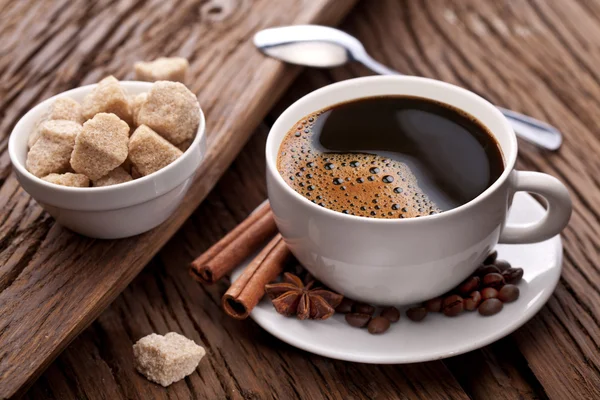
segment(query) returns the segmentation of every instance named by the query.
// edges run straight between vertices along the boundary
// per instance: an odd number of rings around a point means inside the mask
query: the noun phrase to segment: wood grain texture
[[[1,3],[0,86],[0,223],[0,398],[9,397],[40,374],[53,358],[113,300],[182,224],[206,195],[242,147],[252,132],[298,71],[262,57],[252,46],[251,37],[258,28],[280,24],[317,22],[326,24],[337,23],[353,5],[354,0],[267,1],[231,0],[131,1],[68,2],[5,1]],[[112,241],[87,239],[67,231],[55,224],[19,186],[11,169],[6,147],[11,129],[23,113],[43,99],[70,88],[96,81],[108,74],[128,79],[135,60],[156,58],[163,55],[179,55],[189,58],[191,65],[189,88],[197,94],[207,118],[208,151],[191,189],[173,216],[157,229],[131,239]]]
[[[600,139],[596,117],[600,111],[600,73],[597,68],[600,55],[600,0],[531,0],[527,1],[439,0],[381,0],[360,2],[342,27],[359,37],[375,57],[402,72],[446,80],[480,93],[496,103],[550,122],[563,131],[566,140],[558,153],[547,153],[520,140],[519,168],[543,171],[559,177],[569,187],[574,201],[574,215],[563,235],[565,254],[563,277],[553,297],[537,316],[508,338],[487,347],[443,362],[381,367],[332,361],[294,349],[265,333],[250,321],[236,322],[226,318],[217,306],[225,284],[207,288],[195,285],[183,275],[187,263],[236,224],[265,197],[262,180],[251,177],[249,170],[263,176],[264,163],[259,133],[211,195],[153,261],[115,303],[56,360],[26,396],[31,399],[110,398],[115,392],[124,398],[192,398],[201,394],[208,398],[375,398],[572,399],[600,399],[600,178]],[[178,329],[209,348],[209,357],[194,375],[166,390],[149,383],[132,371],[130,345],[143,334]],[[362,67],[354,65],[329,71],[306,71],[266,119],[268,126],[292,100],[324,84],[370,73]],[[105,391],[95,392],[94,376],[105,382]],[[26,254],[27,243],[10,254]],[[39,218],[31,213],[23,214],[29,219]]]
[[[189,277],[186,266],[195,256],[230,230],[266,197],[264,178],[264,146],[267,129],[262,126],[209,196],[178,232],[114,303],[80,336],[66,350],[50,367],[26,395],[28,399],[95,398],[100,392],[108,398],[151,399],[197,398],[202,399],[391,399],[464,399],[468,398],[441,361],[404,366],[382,366],[334,361],[299,350],[280,341],[267,333],[250,320],[238,321],[226,316],[220,306],[220,300],[228,285],[224,282],[208,286],[198,284]],[[180,332],[206,347],[207,355],[193,375],[165,389],[144,379],[133,368],[131,347],[139,338],[152,332],[166,333],[170,331]],[[107,389],[97,392],[97,380],[101,380]]]

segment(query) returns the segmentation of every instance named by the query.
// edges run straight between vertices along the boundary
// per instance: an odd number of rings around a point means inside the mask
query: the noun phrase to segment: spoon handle
[[[507,119],[512,126],[518,136],[540,147],[553,151],[558,149],[562,143],[562,134],[555,127],[531,117],[501,107],[497,107]],[[355,54],[355,59],[376,73],[382,75],[403,75],[398,72],[389,68],[373,59],[368,54],[364,53],[357,57]]]

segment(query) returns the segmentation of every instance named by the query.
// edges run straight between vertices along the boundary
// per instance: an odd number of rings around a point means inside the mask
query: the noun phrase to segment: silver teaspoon
[[[376,73],[383,75],[401,75],[400,73],[385,66],[372,58],[358,39],[340,30],[334,28],[316,25],[297,25],[265,29],[256,33],[254,37],[254,45],[267,56],[293,64],[312,67],[327,68],[339,66],[352,61],[358,61]],[[504,108],[497,107],[512,125],[517,135],[528,141],[548,150],[557,150],[562,144],[562,135],[555,127],[533,118]]]

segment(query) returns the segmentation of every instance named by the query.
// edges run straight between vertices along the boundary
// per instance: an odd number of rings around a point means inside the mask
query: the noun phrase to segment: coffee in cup
[[[458,207],[471,201],[494,183],[504,171],[503,155],[492,133],[478,120],[455,107],[433,100],[411,96],[380,96],[363,98],[335,105],[305,116],[292,126],[280,145],[277,162],[278,171],[289,186],[315,204],[346,214],[375,218],[408,218],[435,214]]]

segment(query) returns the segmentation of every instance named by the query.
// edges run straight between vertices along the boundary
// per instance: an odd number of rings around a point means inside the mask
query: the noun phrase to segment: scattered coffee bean
[[[389,320],[391,322],[395,322],[399,321],[400,317],[400,313],[398,309],[394,307],[388,307],[384,309],[383,309],[380,315],[385,318]]]
[[[484,288],[481,292],[482,299],[484,300],[492,298],[497,298],[498,294],[498,292],[495,288],[487,287],[489,288]]]
[[[480,277],[483,277],[488,274],[491,273],[499,273],[501,272],[499,268],[494,265],[483,265],[485,266],[480,266],[474,273]]]
[[[442,305],[442,309],[443,313],[447,316],[455,316],[459,314],[463,311],[463,297],[456,295],[451,295],[443,300]]]
[[[347,313],[345,316],[346,322],[350,325],[354,327],[358,327],[360,328],[366,326],[369,322],[371,318],[371,316],[367,314],[355,313]]]
[[[369,333],[374,334],[379,334],[383,333],[389,329],[390,325],[390,321],[386,318],[380,316],[378,317],[373,317],[368,324],[368,329]]]
[[[409,308],[406,312],[407,317],[411,320],[417,322],[422,321],[426,316],[428,312],[426,308],[422,307],[418,306],[420,307],[415,307]]]
[[[484,287],[492,287],[498,290],[502,287],[505,283],[504,279],[502,275],[498,273],[490,273],[486,275],[482,278],[482,283]]]
[[[375,312],[375,307],[365,303],[358,303],[358,302],[353,305],[353,312],[358,313],[371,315]]]
[[[502,260],[498,259],[493,264],[502,272],[507,270],[511,268],[511,265],[506,260]]]
[[[490,253],[484,261],[483,263],[484,265],[488,265],[493,264],[495,260],[496,260],[498,255],[497,251],[494,251]]]
[[[506,283],[512,284],[516,284],[517,283],[522,279],[523,275],[523,269],[521,268],[510,268],[502,273]]]
[[[354,305],[354,301],[348,298],[344,297],[340,304],[336,307],[335,312],[340,313],[346,314],[351,312],[352,310],[352,306]]]
[[[501,311],[503,307],[503,303],[499,300],[495,298],[491,298],[482,302],[478,309],[479,313],[484,316],[490,316],[496,314]]]
[[[482,299],[481,293],[479,291],[475,291],[471,293],[470,292],[470,296],[464,300],[464,309],[468,311],[474,311],[479,305]]]
[[[498,299],[505,303],[509,303],[514,301],[518,299],[520,292],[519,288],[517,286],[510,284],[506,284],[498,293]]]
[[[442,304],[442,300],[444,300],[440,297],[438,297],[433,299],[429,300],[425,303],[425,307],[428,312],[440,312],[441,310]]]
[[[462,294],[463,295],[467,295],[472,292],[478,289],[480,282],[480,277],[476,276],[472,276],[468,278],[463,282],[463,283],[458,286],[458,292]]]

